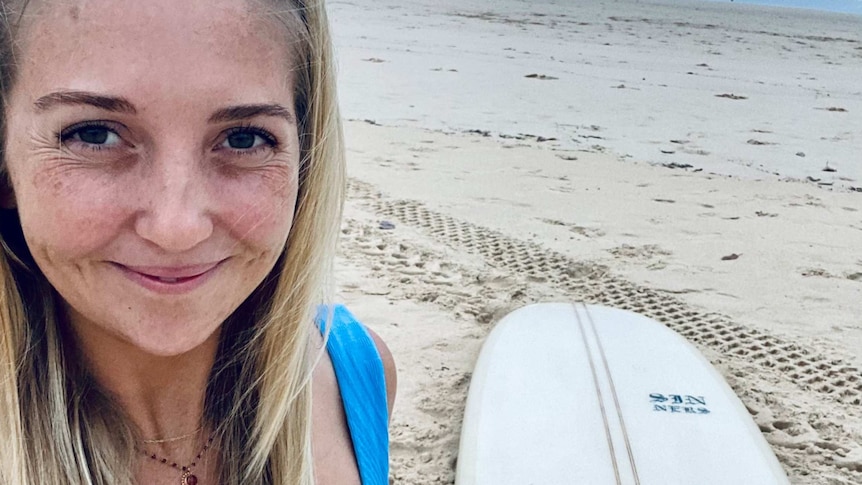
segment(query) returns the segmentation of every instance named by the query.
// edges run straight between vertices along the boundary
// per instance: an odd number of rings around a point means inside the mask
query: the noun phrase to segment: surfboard
[[[510,313],[493,328],[482,348],[471,379],[461,436],[455,484],[459,485],[790,485],[784,471],[743,404],[712,365],[684,338],[652,319],[631,312],[599,306],[565,303],[547,303],[528,306]]]

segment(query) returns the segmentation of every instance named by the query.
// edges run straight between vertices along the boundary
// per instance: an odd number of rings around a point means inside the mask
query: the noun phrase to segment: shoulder
[[[366,327],[365,328],[375,345],[382,361],[383,365],[386,384],[388,408],[390,417],[391,415],[396,395],[397,385],[397,371],[395,361],[389,348],[380,336],[370,328]]]
[[[387,406],[390,416],[394,402],[397,386],[397,375],[396,366],[391,351],[381,337],[369,327],[363,324],[343,305],[335,305],[331,307],[322,307],[318,313],[318,324],[323,331],[326,322],[331,321],[332,325],[327,346],[331,355],[334,350],[336,354],[336,361],[340,362],[344,360],[339,356],[347,354],[353,356],[347,360],[357,359],[364,360],[360,355],[374,354],[379,357],[383,372],[385,382]],[[371,350],[372,344],[375,351]]]

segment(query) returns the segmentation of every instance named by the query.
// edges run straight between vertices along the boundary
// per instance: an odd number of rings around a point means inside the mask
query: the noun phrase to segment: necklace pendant
[[[182,476],[181,485],[198,485],[198,479],[196,475],[192,474],[190,470],[184,471]]]

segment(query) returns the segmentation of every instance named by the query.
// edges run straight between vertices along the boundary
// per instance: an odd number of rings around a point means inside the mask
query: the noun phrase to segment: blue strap
[[[339,388],[362,484],[367,485],[388,485],[389,465],[388,409],[385,377],[381,358],[372,339],[365,329],[343,305],[319,308],[317,319],[318,325],[323,333],[330,315],[332,324],[327,343],[327,349],[333,365]]]

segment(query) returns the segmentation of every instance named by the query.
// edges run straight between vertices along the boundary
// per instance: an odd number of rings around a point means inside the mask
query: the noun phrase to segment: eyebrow
[[[87,105],[96,107],[108,111],[132,114],[138,113],[135,106],[125,98],[121,97],[101,95],[82,91],[57,91],[41,97],[36,100],[34,104],[38,111],[47,111],[56,107],[64,105]]]
[[[103,95],[82,91],[58,91],[38,98],[34,104],[38,111],[47,111],[62,105],[87,105],[108,111],[132,114],[136,114],[137,110],[132,102],[123,97]],[[259,116],[271,116],[283,118],[294,125],[295,119],[291,111],[287,107],[274,103],[263,103],[232,106],[220,109],[211,116],[208,121],[214,123],[243,120]]]
[[[258,116],[270,116],[282,118],[293,124],[296,122],[291,111],[286,107],[279,104],[271,103],[273,104],[255,104],[241,105],[224,108],[217,111],[209,118],[209,123],[216,123],[242,120],[252,118]]]

